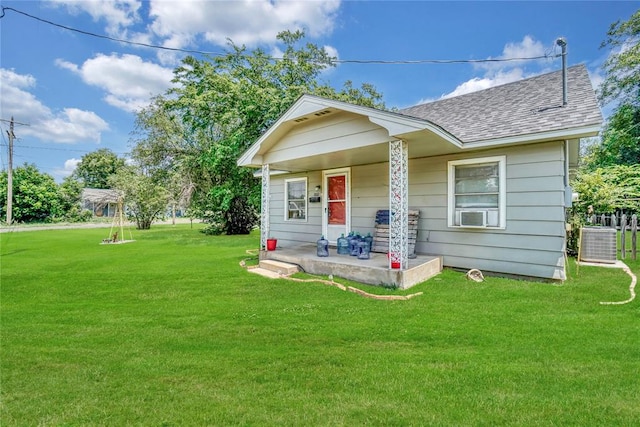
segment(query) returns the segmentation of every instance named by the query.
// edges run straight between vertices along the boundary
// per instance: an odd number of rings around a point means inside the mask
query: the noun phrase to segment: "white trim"
[[[306,94],[300,97],[262,136],[241,155],[237,162],[237,166],[255,166],[261,164],[264,160],[261,152],[263,144],[273,136],[277,136],[279,132],[293,127],[297,124],[294,120],[311,115],[321,110],[332,109],[354,113],[366,117],[373,123],[385,129],[394,138],[398,132],[405,133],[427,130],[437,134],[459,149],[463,146],[462,142],[454,136],[428,120],[411,117],[397,113],[379,110],[374,108],[361,106]]]
[[[346,214],[345,235],[351,230],[351,167],[344,167],[346,168],[341,168],[322,171],[322,190],[323,194],[322,199],[322,215],[321,213],[322,221],[322,233],[331,244],[336,244],[338,241],[329,239],[328,226],[328,191],[327,178],[328,176],[346,174],[346,193],[345,197],[346,203],[346,209],[345,216]]]
[[[506,229],[506,181],[506,156],[497,156],[478,158],[473,158],[449,161],[448,164],[448,185],[447,198],[448,202],[447,217],[447,225],[451,228],[473,228],[502,229]],[[487,163],[498,163],[499,182],[498,205],[498,226],[492,226],[488,225],[484,227],[456,225],[454,219],[456,214],[455,201],[455,167],[462,165],[479,165]],[[466,210],[480,211],[484,209],[473,208]],[[486,209],[487,213],[490,211],[495,211],[495,207],[491,209]]]
[[[308,201],[308,177],[300,177],[296,178],[284,179],[284,222],[308,222],[308,212],[309,208]],[[304,195],[303,199],[305,204],[304,211],[304,218],[289,218],[289,197],[288,184],[295,182],[301,182],[302,180],[304,183]]]

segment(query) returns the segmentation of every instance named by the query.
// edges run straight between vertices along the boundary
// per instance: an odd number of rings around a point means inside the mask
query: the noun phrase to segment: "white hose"
[[[605,305],[619,305],[626,304],[634,300],[636,296],[635,287],[637,282],[637,278],[634,273],[630,270],[628,266],[624,265],[623,269],[632,279],[631,283],[629,287],[630,294],[630,298],[626,300],[622,301],[610,302],[600,302],[600,304]]]

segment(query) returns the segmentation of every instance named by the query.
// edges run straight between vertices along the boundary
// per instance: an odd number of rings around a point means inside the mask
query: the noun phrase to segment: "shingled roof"
[[[562,71],[557,71],[467,94],[423,104],[400,110],[400,114],[430,121],[444,129],[464,143],[475,142],[552,131],[601,125],[602,117],[585,65],[578,65],[567,68],[568,103],[563,107],[562,78]]]
[[[117,203],[121,195],[120,191],[112,189],[106,189],[84,188],[82,191],[81,199],[88,202],[105,204],[108,203]]]

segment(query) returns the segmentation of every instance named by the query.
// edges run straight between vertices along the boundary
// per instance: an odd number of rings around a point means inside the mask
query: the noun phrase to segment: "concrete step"
[[[274,272],[278,274],[285,275],[290,275],[295,273],[299,271],[296,265],[274,260],[261,260],[259,264],[260,268]]]
[[[268,270],[261,268],[257,267],[259,268],[254,268],[246,270],[252,273],[261,275],[262,276],[274,279],[280,278],[281,277],[279,273]]]

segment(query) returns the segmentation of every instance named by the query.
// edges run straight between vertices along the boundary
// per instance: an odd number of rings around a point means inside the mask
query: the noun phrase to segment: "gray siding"
[[[416,159],[410,163],[410,206],[420,206],[421,218],[417,246],[417,252],[443,255],[445,266],[461,268],[477,268],[487,271],[557,279],[564,279],[564,186],[563,182],[564,166],[562,142],[546,143],[439,158]],[[507,163],[507,218],[506,229],[460,229],[447,227],[447,160],[488,156],[505,154]]]
[[[564,279],[564,182],[563,142],[547,143],[447,156],[409,160],[409,206],[421,210],[416,250],[420,253],[442,255],[446,266],[466,269],[477,268],[487,271],[545,278]],[[447,161],[452,160],[499,155],[506,155],[507,169],[507,216],[506,229],[478,229],[448,228],[447,223]],[[388,163],[351,167],[352,229],[365,234],[373,231],[376,210],[388,208]],[[307,223],[284,222],[284,178],[308,175],[310,192],[321,180],[321,170],[308,173],[272,178],[271,217],[271,234],[279,238],[279,245],[288,246],[315,242],[321,233],[321,204],[311,204]]]
[[[312,193],[316,185],[321,185],[321,172],[317,171],[304,174],[279,175],[270,178],[270,235],[278,239],[278,246],[285,247],[297,246],[316,241],[320,236],[322,227],[321,216],[321,203],[309,203],[307,196],[308,215],[306,221],[301,221],[285,220],[285,198],[284,189],[285,179],[305,177],[308,179],[307,186],[309,192]]]
[[[326,154],[341,151],[346,148],[353,149],[386,142],[389,138],[388,132],[379,126],[374,124],[365,117],[348,113],[335,113],[324,120],[301,124],[283,136],[275,147],[265,154],[264,161],[269,163]]]

